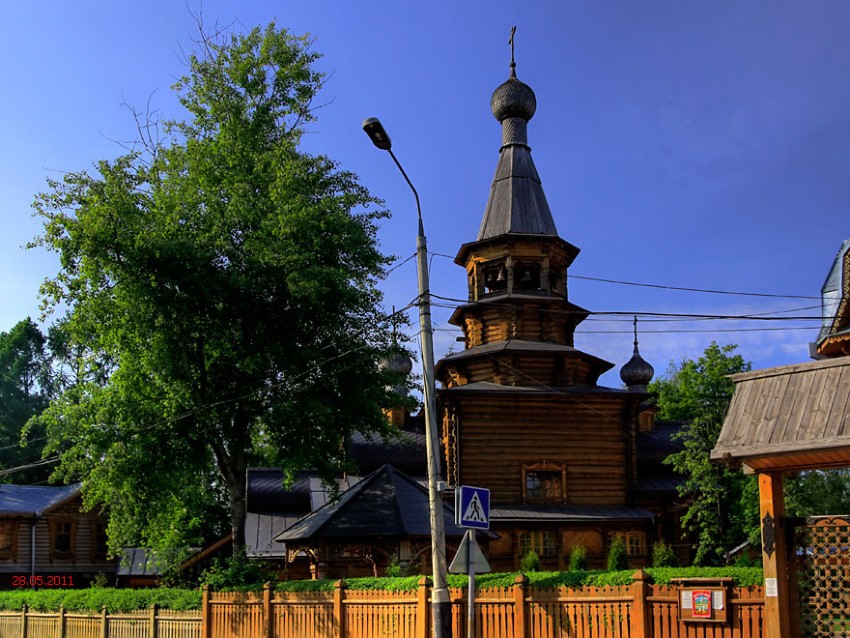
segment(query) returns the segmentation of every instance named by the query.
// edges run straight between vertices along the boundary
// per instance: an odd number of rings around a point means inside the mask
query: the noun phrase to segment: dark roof
[[[252,558],[284,558],[286,554],[286,545],[274,541],[275,537],[302,518],[304,514],[291,515],[279,514],[266,514],[247,512],[245,525],[246,555]]]
[[[639,398],[643,396],[625,389],[618,389],[601,386],[580,385],[559,387],[541,386],[519,386],[503,385],[491,382],[483,381],[447,388],[439,388],[439,393],[450,393],[454,394],[467,392],[480,393],[544,394],[567,395],[626,395]]]
[[[297,473],[294,483],[287,489],[284,484],[285,476],[281,468],[249,468],[247,472],[247,509],[252,512],[287,512],[294,511],[303,513],[310,511],[310,480],[311,472],[303,471]]]
[[[490,514],[491,524],[501,522],[577,522],[610,523],[644,521],[649,522],[653,520],[653,514],[644,508],[623,506],[596,506],[562,505],[541,506],[537,505],[492,505]]]
[[[656,421],[651,431],[642,431],[637,433],[637,449],[639,462],[646,462],[654,465],[659,464],[670,455],[683,450],[683,443],[679,440],[674,439],[675,435],[682,431],[685,424],[681,422],[662,422]]]
[[[405,473],[416,476],[424,476],[427,471],[426,437],[423,433],[409,432],[399,432],[395,437],[388,439],[382,439],[378,437],[367,437],[359,433],[352,436],[349,449],[349,458],[356,466],[357,471],[363,475],[370,473],[383,465],[388,464]]]
[[[510,233],[557,236],[557,231],[535,166],[528,147],[523,145],[510,145],[502,148],[478,236],[478,241]]]
[[[311,470],[302,470],[297,473],[293,484],[287,488],[282,468],[249,468],[247,475],[247,508],[249,512],[300,517],[316,508],[316,491],[328,492],[320,483],[318,472]],[[369,474],[385,464],[390,464],[404,472],[416,476],[424,476],[427,470],[426,439],[424,434],[413,432],[400,432],[392,438],[368,437],[356,432],[351,438],[349,446],[349,460],[353,462],[359,475]],[[340,488],[346,489],[351,485],[347,483]],[[325,503],[323,498],[319,504]]]
[[[24,486],[8,484],[0,484],[0,517],[19,517],[36,518],[41,516],[48,511],[79,495],[81,484],[78,483],[63,487],[49,486]]]
[[[803,469],[834,466],[850,466],[850,357],[839,357],[820,361],[777,367],[732,375],[736,388],[717,442],[710,455],[713,460],[739,460],[756,469]]]
[[[342,494],[339,500],[327,504],[303,518],[275,538],[276,541],[295,541],[327,539],[376,537],[426,537],[430,535],[429,502],[427,490],[415,480],[389,465],[385,465]],[[453,510],[444,503],[445,532],[447,536],[461,536],[464,532],[453,523]]]
[[[450,362],[466,359],[483,355],[490,356],[503,353],[515,353],[532,354],[536,353],[547,354],[559,354],[582,358],[600,374],[612,368],[614,364],[584,352],[573,347],[549,342],[530,341],[515,339],[492,342],[477,346],[474,346],[446,356],[437,365],[438,370]]]

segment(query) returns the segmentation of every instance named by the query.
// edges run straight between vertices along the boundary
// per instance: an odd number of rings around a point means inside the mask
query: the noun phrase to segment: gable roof
[[[328,503],[300,520],[274,538],[279,542],[328,539],[376,537],[430,536],[428,492],[421,484],[389,465],[384,465],[342,494],[339,500]],[[445,532],[447,536],[461,536],[465,532],[453,523],[453,510],[444,503]]]
[[[81,484],[78,483],[63,487],[51,486],[39,486],[4,484],[0,484],[0,517],[5,518],[38,518],[53,509],[80,495]]]
[[[821,361],[764,369],[729,376],[737,385],[717,443],[711,453],[712,460],[740,461],[757,470],[780,469],[784,470],[850,466],[850,357],[840,357]]]

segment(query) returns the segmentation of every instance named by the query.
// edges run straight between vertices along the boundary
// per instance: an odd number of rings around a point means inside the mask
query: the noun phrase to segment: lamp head
[[[379,149],[389,151],[393,147],[389,136],[378,118],[369,118],[363,121],[362,127],[373,143]]]

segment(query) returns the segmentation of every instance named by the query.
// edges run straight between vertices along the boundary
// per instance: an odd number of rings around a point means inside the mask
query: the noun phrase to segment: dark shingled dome
[[[518,117],[528,121],[534,116],[536,109],[536,98],[532,89],[513,76],[494,90],[491,100],[491,109],[497,120],[501,122],[509,118]]]

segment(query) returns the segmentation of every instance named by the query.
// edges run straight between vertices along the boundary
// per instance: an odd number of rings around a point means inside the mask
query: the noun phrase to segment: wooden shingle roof
[[[756,470],[797,470],[830,467],[850,467],[850,357],[840,357],[821,361],[778,367],[732,375],[736,389],[718,440],[711,454],[711,459],[741,462]]]

